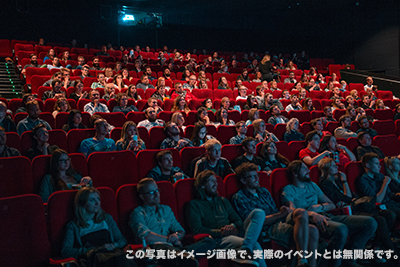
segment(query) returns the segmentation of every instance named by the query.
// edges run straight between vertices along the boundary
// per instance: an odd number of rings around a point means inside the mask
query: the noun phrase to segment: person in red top
[[[179,96],[183,96],[187,102],[188,101],[194,99],[198,99],[189,91],[184,90],[182,84],[178,82],[179,83],[175,83],[175,89],[171,95],[171,98],[172,100],[178,97]]]
[[[335,137],[331,135],[326,135],[322,140],[321,142],[319,151],[329,151],[332,153],[332,157],[335,163],[338,164],[342,165],[344,167],[348,162],[353,161],[357,161],[356,156],[345,146],[337,143],[337,141]]]
[[[306,135],[305,140],[307,144],[307,147],[299,152],[299,159],[303,161],[304,163],[310,167],[318,164],[318,162],[322,159],[327,156],[331,156],[332,154],[331,152],[327,150],[322,152],[323,153],[319,153],[320,141],[320,137],[316,130],[310,132]]]

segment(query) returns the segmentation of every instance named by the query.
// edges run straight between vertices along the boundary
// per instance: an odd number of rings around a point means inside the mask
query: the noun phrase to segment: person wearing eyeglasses
[[[197,99],[191,92],[183,89],[183,85],[179,82],[178,82],[176,83],[175,84],[175,89],[172,93],[171,95],[171,99],[173,100],[179,96],[183,97],[188,101],[192,100],[193,99]]]
[[[84,111],[87,112],[91,115],[92,115],[97,112],[103,112],[108,113],[110,112],[108,109],[107,105],[100,103],[100,94],[98,90],[94,89],[92,89],[89,93],[90,98],[91,102],[87,103],[84,107]]]
[[[174,164],[171,150],[161,150],[156,156],[156,158],[157,166],[152,169],[147,176],[147,177],[152,178],[156,181],[169,181],[173,183],[177,181],[182,179],[189,178],[179,167],[174,166]]]
[[[233,145],[236,144],[241,144],[244,139],[246,138],[247,128],[245,121],[240,121],[235,124],[235,128],[237,133],[237,135],[232,137],[229,141],[229,144]]]
[[[71,163],[71,159],[69,158],[68,153],[64,150],[60,149],[56,149],[53,153],[50,160],[50,173],[44,176],[41,183],[39,194],[42,199],[44,203],[47,203],[48,199],[52,193],[61,190],[69,190],[77,186],[91,186],[93,180],[88,176],[83,177],[79,173],[75,171]]]
[[[198,84],[197,79],[195,75],[190,75],[189,80],[188,82],[183,84],[183,89],[189,89],[191,91],[194,89],[198,89],[197,82]]]
[[[152,96],[148,100],[148,107],[152,107],[156,112],[158,114],[162,111],[164,110],[158,105],[158,101],[157,98],[156,98]],[[146,110],[145,108],[144,113]]]
[[[139,122],[137,126],[140,127],[145,127],[149,132],[151,128],[155,126],[164,126],[165,122],[163,120],[159,119],[157,119],[157,113],[153,107],[150,107],[145,110],[145,115],[147,119]]]
[[[144,241],[153,249],[174,250],[177,254],[183,250],[189,251],[194,250],[195,254],[204,253],[215,248],[215,243],[213,239],[207,237],[193,244],[183,247],[181,240],[185,235],[185,231],[176,218],[172,210],[169,206],[160,204],[160,190],[154,179],[150,178],[144,178],[137,184],[137,191],[140,199],[142,200],[143,204],[135,209],[130,216],[129,226],[137,239]],[[177,257],[172,260],[163,260],[159,259],[161,266],[181,266],[190,267],[198,266],[198,260],[192,257],[186,258]]]

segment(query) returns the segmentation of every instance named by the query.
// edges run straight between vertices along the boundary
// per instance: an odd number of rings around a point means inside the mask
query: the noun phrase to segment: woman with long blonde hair
[[[116,142],[116,145],[117,151],[126,150],[131,150],[136,153],[141,150],[147,149],[146,148],[144,141],[140,138],[139,132],[137,129],[137,124],[132,121],[128,121],[126,122],[125,122],[122,128],[121,134],[121,138]]]

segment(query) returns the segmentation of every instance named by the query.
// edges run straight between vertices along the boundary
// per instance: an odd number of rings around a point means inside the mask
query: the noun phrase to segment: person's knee
[[[349,231],[347,226],[344,224],[339,224],[334,230],[333,234],[336,238],[341,240],[341,242],[345,243],[347,239]]]
[[[252,220],[256,220],[259,221],[264,222],[266,215],[266,213],[261,209],[254,209],[251,213],[250,215]]]
[[[297,209],[293,211],[293,220],[297,223],[304,223],[308,224],[308,214],[306,210],[302,209]]]
[[[313,225],[309,225],[309,240],[312,242],[316,242],[314,241],[318,242],[319,238],[319,231],[317,227]]]
[[[378,225],[376,220],[372,217],[369,217],[367,220],[366,225],[366,229],[369,229],[373,234],[376,230]]]

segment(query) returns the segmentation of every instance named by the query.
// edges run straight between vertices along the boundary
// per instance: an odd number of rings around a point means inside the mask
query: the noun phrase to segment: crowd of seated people
[[[373,120],[366,115],[365,109],[386,109],[385,103],[376,98],[371,82],[372,78],[367,80],[361,108],[356,107],[356,94],[349,95],[344,101],[339,81],[327,82],[312,69],[305,77],[308,84],[304,90],[294,75],[293,62],[288,61],[289,75],[284,82],[299,85],[297,92],[280,90],[277,86],[279,77],[275,71],[279,64],[273,66],[270,57],[264,57],[259,66],[255,66],[260,81],[269,80],[248,95],[251,80],[248,69],[243,69],[236,84],[240,101],[247,102],[243,109],[248,111],[248,116],[235,121],[229,117],[236,107],[231,106],[232,97],[222,97],[220,106],[215,105],[216,99],[195,97],[196,91],[202,82],[207,85],[207,71],[195,76],[194,60],[189,62],[181,82],[172,84],[172,88],[167,88],[168,75],[159,78],[154,87],[151,67],[143,65],[139,56],[134,61],[138,72],[144,70],[138,84],[124,84],[124,79],[130,82],[129,71],[120,65],[112,83],[108,82],[105,73],[99,73],[89,92],[83,90],[83,83],[78,80],[70,82],[67,74],[62,73],[51,81],[52,89],[44,94],[44,99],[56,99],[53,117],[65,112],[69,113],[68,122],[61,128],[67,133],[73,129],[83,129],[88,126],[82,123],[82,112],[71,108],[61,88],[63,84],[70,83],[75,91],[68,97],[76,101],[87,98],[91,101],[84,106],[84,111],[94,116],[98,112],[110,113],[109,106],[100,102],[101,99],[117,101],[111,112],[134,113],[139,111],[136,105],[128,105],[128,100],[141,100],[137,89],[153,90],[144,109],[145,119],[137,123],[127,120],[122,127],[120,139],[116,141],[108,137],[112,127],[104,118],[93,119],[94,137],[83,139],[78,150],[87,157],[94,152],[102,152],[130,150],[136,154],[150,146],[140,137],[138,127],[145,127],[149,133],[153,127],[163,127],[165,138],[160,144],[162,151],[157,154],[154,167],[138,185],[138,192],[144,204],[132,213],[130,225],[133,233],[150,244],[166,241],[177,249],[182,249],[180,241],[185,233],[175,218],[173,229],[152,226],[143,218],[149,210],[156,213],[150,220],[155,220],[155,216],[174,216],[169,207],[160,206],[160,192],[155,182],[164,181],[175,183],[182,179],[195,178],[196,199],[192,200],[187,207],[186,217],[189,228],[193,233],[206,233],[215,238],[215,243],[208,240],[210,247],[243,249],[249,252],[260,248],[258,238],[262,231],[271,239],[289,248],[295,246],[297,251],[317,248],[319,236],[332,239],[328,249],[362,249],[377,230],[380,234],[374,241],[374,247],[382,246],[386,249],[395,249],[389,234],[399,216],[398,206],[400,161],[397,157],[386,157],[380,148],[372,145],[372,138],[378,135],[377,131],[369,126]],[[68,226],[63,255],[79,258],[83,255],[77,249],[77,242],[83,247],[82,238],[88,241],[82,233],[90,234],[104,228],[113,233],[104,246],[112,249],[126,245],[126,241],[109,217],[101,212],[99,194],[93,189],[87,189],[96,178],[83,177],[74,170],[67,152],[48,142],[50,125],[39,117],[40,111],[39,103],[30,95],[25,95],[24,105],[28,116],[16,125],[7,113],[7,105],[0,101],[0,157],[12,157],[21,155],[16,149],[8,147],[6,133],[16,131],[19,135],[32,130],[32,146],[25,155],[32,160],[39,155],[51,155],[51,172],[42,179],[40,194],[45,203],[54,191],[70,189],[79,184],[85,188],[78,193],[77,199],[86,194],[85,203],[93,197],[97,207],[90,212],[88,205],[76,202],[76,208],[86,208],[87,218],[78,218]],[[331,215],[329,211],[350,204],[356,196],[349,188],[346,175],[337,169],[360,160],[365,171],[357,183],[357,193],[363,196],[376,196],[376,201],[388,205],[388,210],[355,211],[353,215]],[[306,95],[314,91],[321,91],[326,82],[327,92],[332,92],[332,104],[324,107],[322,116],[309,121],[314,130],[303,134],[299,120],[287,115],[298,110],[316,111],[312,99]],[[258,172],[262,171],[270,175],[274,170],[285,168],[290,182],[282,191],[282,206],[277,206],[268,190],[260,185]],[[208,127],[232,126],[235,133],[226,142],[232,145],[239,145],[244,150],[241,155],[229,161],[221,156],[222,144],[218,139],[207,132]],[[171,149],[182,150],[186,147],[203,147],[206,153],[192,160],[190,173],[186,173],[174,163]],[[232,197],[232,202],[218,196],[216,176],[223,178],[235,173],[241,190]],[[293,142],[304,142],[306,148],[298,151],[297,160],[290,162],[277,147],[280,141]],[[187,126],[185,122],[192,110],[197,112],[191,139],[181,136]],[[159,119],[162,109],[159,103],[173,100],[172,108],[173,114],[170,121]],[[339,118],[339,126],[332,132],[326,131],[327,124],[336,121],[333,113],[347,106],[347,113]],[[354,151],[338,143],[339,138],[357,138],[359,144]],[[286,131],[280,136],[267,130],[266,121],[274,127],[285,123]],[[310,181],[309,168],[313,166],[318,166],[320,177],[319,185]],[[298,257],[297,266],[317,266],[315,260]],[[222,76],[218,83],[218,90],[232,90],[226,77]],[[385,159],[386,176],[380,173],[379,159]],[[204,99],[203,106],[192,107],[190,101]],[[211,212],[210,202],[225,209]],[[355,261],[343,260],[343,266],[357,266]],[[212,220],[214,212],[221,212],[218,223]],[[329,262],[333,266],[341,266],[340,259]],[[352,121],[358,122],[358,130],[351,129]],[[101,69],[98,61],[94,60],[92,68]],[[209,63],[221,61],[216,54]],[[258,266],[266,266],[264,260],[257,260]],[[105,89],[105,95],[101,97],[99,89]],[[168,62],[162,55],[159,62]],[[214,120],[208,112],[216,113]],[[252,136],[246,135],[251,127]],[[180,55],[173,55],[180,61]],[[198,251],[204,249],[198,244]],[[228,71],[223,65],[222,72]],[[268,120],[263,116],[268,113]],[[262,148],[257,152],[258,145]],[[102,48],[102,53],[108,52]]]

